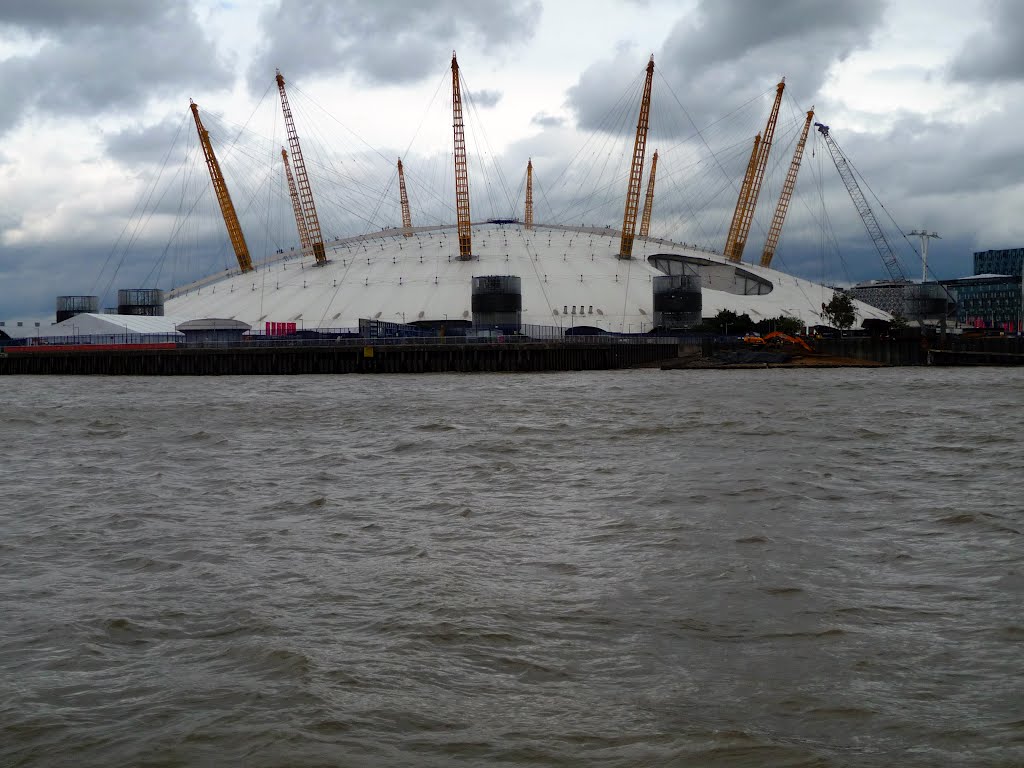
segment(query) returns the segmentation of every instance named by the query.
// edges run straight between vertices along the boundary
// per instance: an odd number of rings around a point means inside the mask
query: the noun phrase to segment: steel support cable
[[[822,166],[820,174],[820,196],[822,209],[821,254],[821,280],[823,284],[828,281],[828,272],[826,266],[825,257],[827,252],[825,247],[826,233],[834,245],[836,254],[843,272],[843,276],[847,282],[851,282],[848,266],[842,254],[842,250],[828,212],[824,190],[825,174]],[[823,166],[825,153],[819,150],[819,164]],[[831,154],[826,145],[825,149],[831,158]],[[817,142],[820,135],[815,131]],[[821,141],[819,147],[826,143]]]
[[[893,226],[900,234],[901,238],[908,244],[920,261],[921,256],[917,249],[905,234],[902,227],[897,223],[887,208],[877,194],[873,190],[865,177],[853,163],[847,157],[846,159],[854,173],[860,180],[867,189],[878,205],[885,213],[890,222]]]
[[[473,128],[476,129],[471,133],[475,144],[478,140],[476,135],[479,134],[479,139],[492,159],[494,167],[494,175],[500,192],[504,194],[506,204],[514,210],[514,204],[509,191],[507,181],[500,165],[497,161],[496,157],[483,124],[479,109],[472,95],[472,90],[467,80],[460,70],[460,74],[465,88],[466,101],[468,105],[467,117],[471,116],[474,122]],[[491,201],[492,218],[496,218],[495,213],[494,200]]]
[[[894,280],[901,280],[905,278],[901,265],[857,180],[857,174],[838,144],[828,131],[828,127],[820,125],[819,131],[824,135],[825,142],[828,146],[834,163],[844,183],[858,213],[889,273]]]
[[[170,189],[170,183],[157,201],[152,210],[148,211],[144,222],[140,219],[125,248],[103,295],[108,294],[125,260],[130,249],[134,247],[137,240],[148,223],[153,218]],[[193,158],[192,165],[181,168],[182,184],[185,184],[198,163],[198,153]],[[157,262],[165,258],[174,241],[173,232],[165,244]],[[197,205],[202,194],[206,193],[209,187],[203,187],[203,190],[197,198],[190,211]],[[147,281],[152,275],[154,265],[147,276]],[[178,177],[177,173],[172,180],[172,182]]]
[[[705,139],[702,131],[698,127],[668,82],[663,75],[661,77],[673,98],[682,110],[696,133],[713,158],[718,159],[714,151]],[[738,111],[747,105],[762,98],[766,94],[775,90],[775,85],[771,88],[767,89],[736,109],[729,113],[726,117]],[[731,177],[718,162],[718,166],[723,175],[731,179]],[[739,187],[734,187],[738,194]],[[724,117],[715,123],[725,119]]]
[[[590,146],[592,160],[585,166],[583,175],[577,181],[576,188],[559,211],[555,212],[552,218],[552,223],[566,223],[569,219],[570,214],[575,214],[574,206],[587,206],[592,198],[596,193],[597,184],[590,184],[590,191],[588,195],[583,195],[583,189],[596,169],[600,168],[598,175],[598,180],[603,178],[610,154],[610,147],[613,140],[612,136],[626,123],[626,113],[624,109],[618,114],[623,118],[609,125],[608,131],[596,135],[601,137],[601,142],[588,140],[586,144]],[[568,193],[568,187],[569,177],[567,168],[565,173],[557,179],[562,181],[562,190]],[[597,158],[602,158],[603,162],[599,164]]]
[[[693,169],[703,166],[711,170],[713,165],[718,164],[727,154],[729,163],[733,159],[749,152],[749,141],[744,139],[719,150],[716,158],[705,156],[681,166],[672,167],[658,176],[678,188],[676,181],[678,176]],[[703,200],[704,204],[696,210],[703,211],[709,209],[711,205],[731,184],[728,179],[720,178],[717,185],[710,184],[712,174],[708,174],[695,180],[691,179],[688,184],[695,198]],[[692,204],[689,209],[695,214]],[[682,222],[681,215],[676,219]],[[723,188],[721,181],[726,182]],[[714,190],[714,193],[704,190]],[[700,226],[703,234],[703,225]],[[702,236],[707,237],[706,232]],[[685,194],[680,196],[686,198]]]
[[[575,167],[585,151],[590,151],[593,157],[598,152],[603,155],[613,136],[617,137],[628,121],[629,108],[632,104],[629,98],[642,78],[638,77],[619,94],[615,102],[600,118],[597,125],[579,149],[558,174],[554,175],[554,179],[549,188],[553,193],[560,189],[567,190],[569,170]],[[567,221],[573,203],[569,202],[559,211],[552,210],[552,222]],[[583,176],[579,181],[573,199],[577,199],[596,164],[588,162]],[[597,137],[601,137],[600,147],[595,150],[594,146],[597,142]]]
[[[553,180],[550,186],[553,192],[558,189],[560,185],[564,183],[564,179],[570,168],[573,168],[580,157],[589,147],[596,136],[602,135],[607,139],[608,133],[605,129],[605,124],[613,114],[617,114],[620,104],[624,103],[643,77],[639,76],[622,91],[614,104],[601,116],[597,125],[573,156],[566,163],[558,173],[553,175]]]
[[[202,185],[201,191],[195,195],[192,204],[188,207],[184,216],[180,218],[172,232],[161,254],[160,259],[164,259],[178,236],[181,232],[186,230],[191,224],[191,219],[192,215],[201,202],[209,192],[209,185]],[[198,164],[198,152],[192,166],[193,170]],[[148,276],[147,274],[147,280],[152,274],[152,267]],[[190,171],[189,176],[193,175]]]
[[[146,195],[137,202],[133,210],[107,255],[103,265],[92,283],[91,292],[96,294],[96,289],[113,256],[117,253],[122,240],[127,236],[129,243],[124,247],[128,248],[135,239],[142,219],[158,187],[166,169],[171,155],[176,146],[183,127],[190,118],[190,113],[186,113],[180,122],[170,145],[165,153],[156,177],[149,186]],[[105,297],[110,285],[116,280],[116,275],[124,261],[126,251],[121,257],[116,267],[106,290],[101,296]],[[134,223],[133,233],[129,235],[129,229],[133,228]]]

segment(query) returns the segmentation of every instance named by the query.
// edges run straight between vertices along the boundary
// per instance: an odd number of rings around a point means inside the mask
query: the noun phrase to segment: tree
[[[781,315],[777,317],[765,319],[758,322],[754,328],[763,335],[773,331],[778,331],[785,334],[794,335],[802,333],[804,329],[804,323],[798,318]]]
[[[826,304],[822,304],[822,316],[832,327],[845,330],[853,326],[856,319],[856,314],[852,298],[847,294],[840,291],[835,291],[831,300]]]
[[[739,315],[730,310],[722,309],[715,316],[704,321],[700,326],[701,330],[724,335],[739,335],[749,333],[754,328],[754,323],[747,313]]]

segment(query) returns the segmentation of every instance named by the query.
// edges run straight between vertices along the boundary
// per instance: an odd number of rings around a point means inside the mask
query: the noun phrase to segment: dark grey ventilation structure
[[[521,327],[522,297],[520,276],[481,276],[472,278],[472,297],[471,301],[473,324],[475,328],[499,330],[508,333],[518,333]]]
[[[56,299],[56,322],[60,322],[80,314],[89,313],[98,313],[99,309],[99,300],[97,296],[58,296]]]
[[[699,325],[702,320],[702,300],[700,278],[696,275],[666,275],[653,278],[653,305],[655,326],[665,329],[688,329]]]
[[[176,326],[176,330],[184,334],[185,338],[185,343],[191,346],[218,345],[229,343],[241,343],[243,334],[252,329],[250,325],[241,321],[230,319],[210,318],[187,321]]]
[[[123,315],[152,316],[164,316],[164,295],[161,289],[119,289],[118,294],[118,314]]]

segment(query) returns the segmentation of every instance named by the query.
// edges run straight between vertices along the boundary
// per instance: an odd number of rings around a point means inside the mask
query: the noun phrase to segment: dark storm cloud
[[[530,38],[540,15],[540,3],[536,0],[480,0],[469,4],[456,0],[436,0],[412,4],[404,0],[378,0],[371,4],[359,0],[281,0],[280,5],[264,14],[262,22],[266,43],[250,69],[250,84],[254,92],[261,92],[277,67],[288,77],[297,78],[324,73],[350,72],[371,83],[407,83],[438,77],[453,49],[460,41],[473,41],[490,51]]]
[[[134,0],[13,0],[4,4],[0,12],[0,27],[6,26],[32,31],[61,29],[71,25],[98,25],[132,23],[153,20],[160,15],[161,3]]]
[[[848,57],[854,50],[869,45],[871,33],[881,24],[884,9],[881,0],[865,0],[853,3],[822,3],[817,0],[780,0],[768,3],[757,0],[703,0],[693,14],[678,20],[656,54],[655,94],[663,105],[677,98],[699,127],[770,88],[782,76],[787,76],[791,94],[801,103],[810,102],[823,84],[831,65]],[[647,52],[621,46],[612,59],[589,66],[569,93],[569,102],[582,128],[609,130],[605,117],[615,108],[615,101],[646,66]],[[693,128],[681,118],[676,120],[676,135],[689,133]],[[625,134],[635,130],[635,120],[614,129]]]
[[[105,143],[108,156],[127,165],[133,165],[143,163],[168,163],[175,165],[183,160],[189,149],[189,143],[185,139],[191,140],[195,134],[194,126],[184,125],[182,117],[174,116],[154,125],[131,127],[106,136]],[[181,135],[189,128],[187,137]]]
[[[501,91],[485,89],[468,93],[468,101],[479,108],[490,108],[496,106],[500,101],[503,95]]]
[[[1017,0],[1003,0],[995,3],[993,15],[988,29],[968,40],[951,64],[950,73],[954,79],[968,82],[1011,81],[1024,80],[1024,5]]]
[[[0,120],[0,132],[13,126],[22,115],[32,110],[59,116],[88,116],[112,110],[131,110],[161,96],[184,99],[194,88],[228,86],[232,77],[217,57],[213,43],[207,38],[188,4],[168,0],[142,3],[113,0],[106,2],[68,3],[48,2],[18,4],[19,8],[0,10],[0,27],[42,41],[38,51],[0,61],[0,80],[8,84],[6,107]]]

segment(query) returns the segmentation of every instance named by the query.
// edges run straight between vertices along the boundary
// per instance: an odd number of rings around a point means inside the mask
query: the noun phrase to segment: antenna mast
[[[286,149],[282,147],[281,151],[286,177],[300,241],[301,248],[303,252],[311,251],[311,245],[308,232],[305,221],[300,200],[293,175],[291,169]]]
[[[411,227],[412,227],[410,210],[402,161],[398,157],[397,166],[399,185],[402,220],[405,237],[412,237]]]
[[[776,97],[764,132],[759,141],[755,138],[755,146],[740,195],[727,239],[724,255],[729,259],[737,262],[741,261],[742,255],[748,236],[764,176],[772,143],[785,84],[785,78],[778,83]]]
[[[533,229],[533,200],[532,179],[533,173],[532,162],[532,158],[528,159],[526,186],[525,211],[524,228],[528,230]]]
[[[653,206],[656,172],[658,157],[658,153],[656,149],[652,156],[652,160],[650,173],[644,208],[641,219],[641,224],[639,233],[640,237],[648,237]]]
[[[190,107],[193,114],[200,140],[224,221],[241,271],[245,273],[253,270],[250,256],[244,236],[223,175],[215,155],[210,141],[208,132],[203,125],[199,116],[197,104],[190,100]]]
[[[467,162],[459,72],[456,56],[453,50],[452,65],[454,151],[456,192],[457,222],[459,245],[459,258],[464,261],[472,259],[472,242],[470,220],[470,206]]]
[[[632,258],[632,250],[642,178],[642,172],[649,121],[652,84],[654,68],[654,58],[652,53],[646,69],[646,76],[639,114],[631,169],[623,222],[619,259],[627,260]]]
[[[310,245],[317,264],[323,264],[327,261],[322,234],[306,169],[285,88],[285,80],[278,69],[276,76],[292,159],[294,166],[300,203],[303,212]]]
[[[761,266],[770,267],[777,245],[795,186],[814,112],[813,108],[807,112],[805,123],[795,149],[794,153],[773,218],[767,238],[761,260]]]

